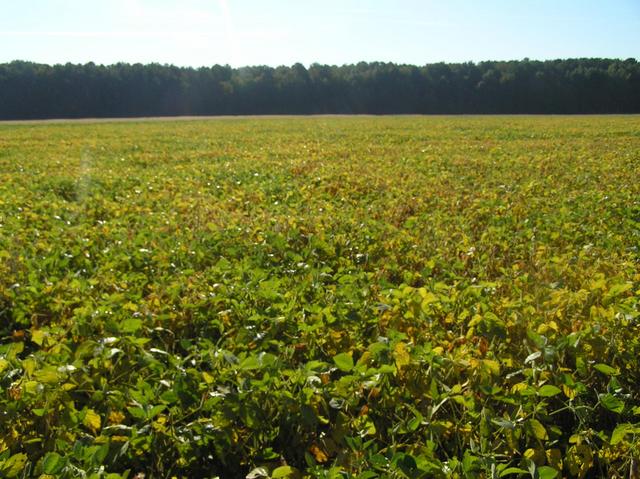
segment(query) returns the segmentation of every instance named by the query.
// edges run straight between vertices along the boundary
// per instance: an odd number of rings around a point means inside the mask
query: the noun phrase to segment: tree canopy
[[[199,115],[286,114],[385,114],[598,113],[640,113],[640,64],[634,59],[589,59],[585,58],[547,61],[488,61],[477,63],[438,63],[421,66],[376,62],[337,66],[314,64],[307,68],[300,64],[279,67],[259,66],[236,68],[218,65],[199,68],[188,68],[156,64],[66,64],[53,66],[22,61],[0,64],[0,119],[70,118]]]

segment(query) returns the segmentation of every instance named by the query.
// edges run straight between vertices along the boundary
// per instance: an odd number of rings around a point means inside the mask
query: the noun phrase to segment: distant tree
[[[439,63],[419,66],[377,62],[337,66],[312,64],[308,69],[300,63],[275,68],[264,66],[236,68],[218,65],[196,69],[156,64],[75,65],[69,64],[51,66],[22,61],[0,64],[0,119],[152,116],[175,115],[354,113],[390,114],[401,113],[640,113],[640,64],[633,58],[624,60],[584,58],[546,61],[531,60],[451,64]]]

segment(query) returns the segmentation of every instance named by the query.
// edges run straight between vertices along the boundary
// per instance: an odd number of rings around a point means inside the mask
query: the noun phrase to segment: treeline
[[[640,64],[634,59],[576,59],[545,61],[525,61],[493,61],[452,64],[441,63],[418,66],[376,62],[339,66],[313,64],[308,68],[300,64],[277,67],[260,66],[237,68],[218,65],[200,68],[186,68],[155,64],[76,65],[70,64],[52,66],[21,61],[0,64],[0,119],[11,119],[196,115],[361,113],[378,114],[403,113],[441,114],[474,113],[640,113]]]

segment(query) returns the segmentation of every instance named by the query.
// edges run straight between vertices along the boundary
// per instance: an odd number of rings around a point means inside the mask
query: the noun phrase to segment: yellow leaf
[[[208,384],[212,384],[214,381],[214,380],[213,376],[206,372],[204,372],[202,373],[204,381]]]
[[[481,361],[485,369],[493,375],[497,376],[500,375],[500,366],[498,362],[494,360],[486,359],[485,359]]]
[[[423,288],[419,288],[419,293],[422,299],[422,303],[421,305],[424,311],[428,305],[435,302],[438,302],[438,298],[434,293],[426,291],[427,290]]]
[[[83,420],[83,424],[90,429],[95,433],[100,429],[101,425],[101,419],[99,415],[95,411],[91,409],[87,409]]]
[[[544,440],[548,439],[548,433],[544,427],[537,419],[532,419],[528,422],[535,437],[540,440]]]
[[[108,420],[109,424],[121,424],[124,419],[125,419],[125,415],[121,412],[117,411],[113,411],[108,415]]]
[[[317,462],[319,463],[323,463],[327,461],[328,460],[328,456],[325,451],[323,451],[320,447],[315,444],[313,444],[310,448],[309,450],[314,457]]]
[[[42,346],[45,338],[46,337],[46,333],[41,330],[36,330],[32,329],[31,332],[31,340],[35,343],[40,346]]]
[[[568,385],[564,384],[562,385],[562,389],[565,395],[570,399],[574,399],[576,395],[576,391],[575,390],[570,388]]]
[[[400,342],[395,345],[394,351],[394,356],[397,367],[400,368],[409,364],[410,362],[410,356],[408,352],[404,343]]]
[[[18,477],[23,471],[24,473],[24,468],[28,459],[27,455],[23,453],[19,453],[12,456],[5,460],[2,464],[2,469],[0,469],[4,477],[11,478]]]
[[[135,312],[138,311],[138,307],[136,304],[129,302],[123,306],[123,310],[124,309]]]
[[[598,279],[591,281],[590,286],[591,291],[598,290],[605,290],[606,288],[606,281],[601,274]]]
[[[546,460],[546,455],[544,451],[538,449],[528,448],[524,453],[524,457],[534,462],[537,466],[541,466],[545,464]]]
[[[473,316],[473,318],[469,321],[468,326],[469,327],[473,327],[479,324],[482,320],[482,316],[477,314]]]
[[[582,445],[573,446],[569,448],[566,459],[569,470],[573,476],[576,476],[583,479],[593,464],[593,454],[589,446],[585,444],[580,444]]]
[[[40,384],[36,381],[26,381],[23,385],[24,391],[29,394],[33,394],[33,395],[37,394]]]
[[[556,448],[546,450],[547,463],[556,469],[561,471],[563,468],[562,454],[560,450]]]
[[[514,393],[519,393],[528,389],[528,384],[524,382],[514,384],[511,388],[511,392]]]
[[[56,367],[52,366],[47,366],[43,368],[34,372],[34,377],[37,381],[48,384],[52,384],[58,382],[58,372]]]

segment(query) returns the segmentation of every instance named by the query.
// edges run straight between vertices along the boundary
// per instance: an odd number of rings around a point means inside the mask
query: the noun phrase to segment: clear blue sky
[[[376,60],[420,64],[442,61],[452,62],[532,58],[539,59],[586,57],[640,58],[640,0],[281,0],[3,0],[0,12],[0,62],[21,59],[47,63],[77,63],[154,62],[196,66],[216,64],[245,65],[289,65],[297,62],[339,64]]]

